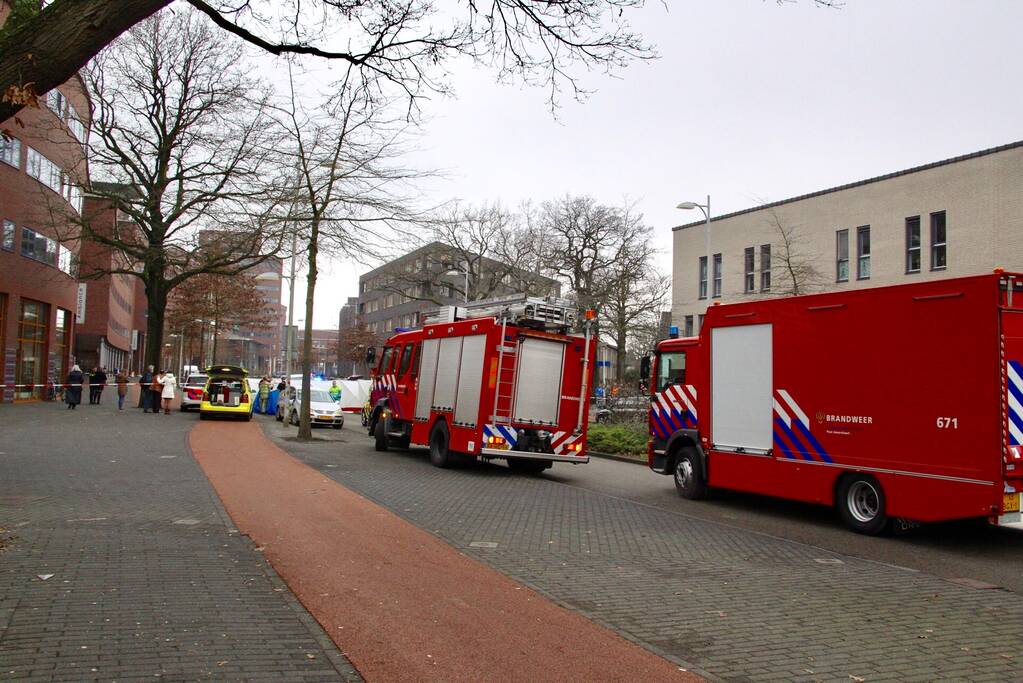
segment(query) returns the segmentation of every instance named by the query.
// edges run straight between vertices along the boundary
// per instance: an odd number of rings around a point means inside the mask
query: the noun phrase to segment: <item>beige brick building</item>
[[[712,218],[710,226],[710,268],[706,268],[705,224],[703,220],[673,228],[673,292],[672,321],[685,336],[698,332],[703,313],[709,304],[800,293],[870,287],[989,272],[996,267],[1023,271],[1023,145],[1022,141]]]

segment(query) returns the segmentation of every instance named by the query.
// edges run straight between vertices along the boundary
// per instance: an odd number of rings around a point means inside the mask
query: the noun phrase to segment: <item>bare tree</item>
[[[267,161],[265,96],[258,84],[247,77],[239,63],[242,48],[236,41],[226,40],[193,12],[163,13],[136,26],[83,73],[95,104],[90,156],[93,176],[106,182],[93,182],[90,192],[113,203],[125,220],[112,225],[94,226],[87,215],[75,220],[81,236],[119,254],[112,264],[80,273],[87,279],[117,272],[142,278],[147,296],[147,363],[158,364],[168,297],[174,289],[198,274],[236,275],[277,251],[280,239],[268,227],[266,207],[271,202],[259,178]]]
[[[627,226],[623,223],[621,213],[615,208],[599,204],[593,197],[568,197],[546,202],[541,209],[539,228],[549,239],[545,246],[547,270],[567,282],[580,310],[598,308],[604,293],[605,279],[626,237]]]
[[[670,277],[657,271],[654,261],[656,250],[651,241],[651,229],[643,224],[641,215],[634,214],[630,206],[624,206],[619,213],[621,233],[611,263],[602,273],[600,317],[607,323],[602,327],[612,334],[617,345],[616,358],[616,376],[620,379],[624,378],[626,358],[636,328],[657,316],[666,301],[670,288]]]
[[[796,296],[813,292],[823,286],[824,279],[819,269],[815,266],[812,258],[803,248],[804,241],[797,225],[785,223],[773,208],[768,210],[766,219],[772,230],[776,247],[771,254],[771,272],[778,275],[771,284],[771,293],[783,296]]]
[[[645,0],[462,0],[440,7],[432,0],[313,0],[278,4],[272,0],[186,0],[219,28],[269,53],[305,55],[345,62],[369,80],[381,79],[408,94],[411,106],[421,94],[447,91],[442,63],[448,58],[461,55],[496,68],[500,78],[516,78],[545,85],[553,97],[564,87],[577,96],[583,94],[570,72],[575,67],[615,70],[632,60],[652,57],[652,52],[629,27],[626,14],[642,7]],[[0,34],[0,122],[5,121],[42,94],[66,81],[130,27],[171,4],[171,0],[55,0],[18,12]],[[332,38],[339,36],[343,49],[333,48]]]
[[[423,246],[432,246],[418,263],[398,264],[382,273],[377,288],[410,300],[427,301],[440,305],[455,297],[460,300],[479,301],[514,292],[545,296],[553,294],[551,281],[531,269],[536,255],[533,237],[525,227],[520,216],[495,203],[476,207],[454,203],[441,210],[440,216],[430,221],[430,230]]]
[[[352,364],[353,374],[356,374],[355,369],[364,363],[367,349],[376,346],[380,341],[377,335],[371,331],[363,320],[359,317],[354,325],[340,329],[339,333],[337,354],[339,361],[346,361]]]
[[[401,225],[415,218],[402,192],[404,183],[417,175],[398,166],[395,160],[405,151],[398,142],[404,130],[400,122],[386,118],[387,104],[379,99],[379,90],[357,78],[353,68],[332,109],[308,109],[298,100],[294,76],[290,81],[290,98],[276,108],[276,129],[281,134],[280,149],[285,167],[278,182],[292,200],[287,214],[278,218],[293,225],[305,245],[306,273],[305,328],[301,351],[303,368],[299,439],[308,440],[312,438],[309,410],[314,302],[318,273],[318,258],[321,251],[358,260],[365,259],[385,235],[401,230]]]

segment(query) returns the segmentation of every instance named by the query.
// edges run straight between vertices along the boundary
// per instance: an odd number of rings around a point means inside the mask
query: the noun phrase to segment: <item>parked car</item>
[[[182,395],[180,409],[181,411],[198,410],[202,401],[203,394],[207,382],[209,378],[204,374],[192,374],[187,376],[186,381],[181,385]]]
[[[204,420],[216,416],[235,417],[251,421],[255,398],[246,381],[247,371],[237,366],[215,366],[207,369],[208,378],[200,405],[200,419]]]
[[[650,409],[650,400],[642,396],[628,396],[630,397],[598,398],[596,404],[595,421],[599,423],[622,422],[633,422],[642,421]]]
[[[342,429],[344,422],[344,414],[340,405],[332,399],[325,389],[313,388],[310,392],[310,417],[313,425],[331,426],[335,429]],[[290,387],[286,399],[278,402],[276,419],[280,421],[286,420],[293,425],[298,425],[300,421],[301,391],[300,387]]]

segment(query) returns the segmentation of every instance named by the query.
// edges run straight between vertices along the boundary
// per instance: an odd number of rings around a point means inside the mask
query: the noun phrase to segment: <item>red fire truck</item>
[[[995,523],[1019,523],[1023,481],[1023,276],[998,271],[994,274],[845,292],[712,306],[698,337],[660,341],[652,362],[649,465],[656,473],[672,474],[681,497],[701,499],[712,486],[834,506],[851,529],[870,534],[910,528],[919,522],[984,517]]]
[[[458,307],[446,307],[425,318],[423,328],[397,333],[387,341],[374,371],[369,431],[379,452],[391,447],[427,446],[432,464],[443,468],[465,458],[505,459],[514,470],[537,474],[556,462],[585,463],[589,390],[596,347],[587,319],[584,334],[569,334],[576,315],[570,302],[521,296]]]

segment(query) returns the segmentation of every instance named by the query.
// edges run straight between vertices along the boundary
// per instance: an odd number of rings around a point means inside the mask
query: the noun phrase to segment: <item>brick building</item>
[[[88,184],[86,145],[91,110],[84,83],[77,76],[41,97],[39,107],[27,107],[18,114],[19,125],[10,120],[0,122],[0,129],[10,132],[11,138],[0,137],[0,375],[3,385],[0,402],[46,399],[46,382],[65,377],[70,367],[75,313],[78,307],[78,290],[74,267],[78,247],[72,240],[75,220],[82,210],[82,187]],[[7,19],[11,3],[0,0],[0,26]]]
[[[323,374],[328,377],[336,377],[338,373],[338,360],[337,356],[339,331],[335,329],[312,329],[312,351],[311,356],[313,372]],[[293,372],[300,372],[301,356],[304,340],[304,331],[303,327],[298,327],[295,333],[296,338],[294,350],[296,359],[293,363]]]
[[[102,274],[128,267],[116,251],[94,241],[86,241],[81,246],[79,296],[84,295],[85,304],[84,311],[79,310],[74,346],[76,359],[83,369],[99,366],[109,370],[129,368],[138,371],[138,364],[133,362],[133,343],[137,345],[136,308],[143,308],[143,326],[146,301],[141,281],[137,276],[126,274]],[[118,226],[123,235],[125,229],[131,230],[133,226],[108,199],[87,194],[84,203],[84,215],[92,230],[101,235],[112,235]],[[118,189],[107,183],[95,183],[102,186],[105,193]]]
[[[802,292],[872,287],[984,273],[998,267],[1023,271],[1023,141],[1021,141],[712,218],[710,226],[710,269],[707,265],[704,220],[673,228],[673,288],[672,321],[685,336],[698,333],[704,311],[711,303],[791,294],[793,287],[786,260],[798,271]],[[791,245],[786,259],[785,241]]]

